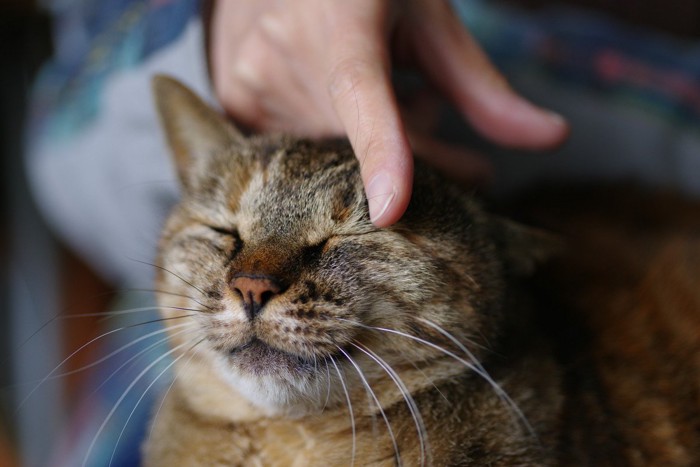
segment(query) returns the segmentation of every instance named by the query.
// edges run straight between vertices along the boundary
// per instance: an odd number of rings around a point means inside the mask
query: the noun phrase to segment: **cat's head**
[[[498,331],[506,270],[527,267],[541,251],[527,247],[527,235],[485,215],[474,202],[426,168],[418,165],[412,202],[402,220],[391,228],[378,229],[370,222],[357,159],[346,142],[315,143],[282,136],[245,136],[173,79],[158,77],[154,82],[157,104],[182,185],[182,199],[167,221],[160,245],[158,285],[160,305],[180,354],[190,350],[211,363],[218,375],[252,402],[269,410],[303,413],[320,408],[342,395],[340,377],[361,383],[360,371],[370,385],[389,378],[382,362],[400,373],[404,368],[419,369],[424,377],[406,385],[432,384],[433,380],[466,370],[464,365],[444,352],[459,352],[455,342],[481,343]]]

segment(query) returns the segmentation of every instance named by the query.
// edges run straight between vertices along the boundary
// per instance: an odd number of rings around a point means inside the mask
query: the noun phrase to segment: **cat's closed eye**
[[[209,229],[221,235],[225,236],[229,236],[234,238],[240,242],[240,238],[237,230],[233,228],[227,227],[222,227],[214,225],[206,225]]]
[[[330,238],[327,238],[321,241],[305,247],[303,253],[304,258],[308,261],[312,261],[318,259],[323,253],[327,251],[329,244]]]

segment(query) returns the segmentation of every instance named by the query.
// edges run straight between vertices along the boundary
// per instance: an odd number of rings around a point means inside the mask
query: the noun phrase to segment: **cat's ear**
[[[520,224],[510,220],[491,215],[492,235],[503,255],[508,269],[516,275],[531,275],[539,265],[556,256],[564,250],[564,240],[553,233]]]
[[[162,75],[157,75],[151,80],[158,114],[169,146],[172,152],[179,177],[185,188],[189,187],[197,176],[197,169],[206,166],[208,160],[228,147],[246,145],[246,139],[237,129],[184,85],[172,78]]]

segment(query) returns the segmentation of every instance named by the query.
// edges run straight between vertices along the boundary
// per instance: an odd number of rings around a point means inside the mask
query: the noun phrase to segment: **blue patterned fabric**
[[[137,66],[155,52],[168,45],[180,35],[191,18],[199,13],[200,5],[199,0],[70,0],[58,3],[54,8],[54,22],[56,54],[53,59],[41,72],[36,83],[31,112],[30,133],[49,140],[58,141],[69,139],[92,121],[100,111],[101,95],[107,80],[117,72]]]
[[[619,102],[696,129],[700,119],[700,44],[682,41],[641,29],[625,26],[604,16],[572,9],[552,8],[533,13],[508,8],[481,0],[454,0],[453,4],[463,20],[499,67],[506,72],[525,69],[543,75],[546,79],[584,90],[595,92],[612,102]]]

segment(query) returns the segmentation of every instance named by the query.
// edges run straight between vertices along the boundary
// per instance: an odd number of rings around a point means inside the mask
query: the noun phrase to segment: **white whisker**
[[[141,379],[145,374],[161,361],[189,343],[188,341],[175,347],[162,355],[142,370],[136,378],[132,381],[119,398],[114,405],[100,426],[92,440],[85,455],[82,466],[86,467],[91,453],[97,440],[107,424],[121,403],[129,392]]]
[[[151,388],[167,371],[189,352],[205,339],[201,339],[171,362],[162,370],[144,390],[139,398],[134,405],[121,430],[115,443],[108,466],[111,466],[115,456],[121,439],[128,425],[128,424],[140,403]]]
[[[419,372],[421,373],[424,378],[425,378],[434,389],[446,402],[450,403],[450,401],[434,382],[434,380],[427,375],[425,373],[415,362],[411,362],[412,366]]]
[[[119,311],[101,312],[93,314],[71,315],[66,317],[74,317],[100,316],[103,318],[99,321],[107,321],[117,316],[127,314],[136,313],[132,310],[117,310]],[[133,309],[138,311],[157,310],[157,309],[181,311],[188,312],[199,313],[203,311],[199,309],[187,307],[167,306],[158,305],[160,306],[147,307],[140,309]],[[171,319],[173,318],[161,318],[162,320]],[[194,315],[186,315],[190,317]]]
[[[128,365],[127,371],[137,363],[139,359],[146,355],[150,351],[166,342],[175,336],[197,331],[197,329],[193,327],[192,329],[184,329],[158,340],[135,354],[125,361],[117,368],[98,386],[94,390],[91,395],[96,393],[98,391],[118,373],[125,367]],[[189,323],[186,323],[190,326],[194,326]]]
[[[150,439],[158,417],[160,413],[168,394],[171,390],[180,374],[177,370],[175,374],[172,381],[163,395],[157,410],[152,418],[150,422],[149,434],[147,439]],[[188,368],[192,360],[196,353],[192,352],[190,356],[184,366],[181,370],[184,371]],[[198,343],[202,343],[201,339]]]
[[[372,389],[360,368],[347,352],[340,347],[336,346],[341,353],[345,356],[355,369],[376,405],[386,425],[393,444],[396,460],[398,465],[402,465],[402,463],[397,442],[390,423],[376,395]]]
[[[183,298],[190,300],[207,309],[211,311],[214,309],[202,303],[193,297],[185,294],[163,290],[157,289],[147,289],[131,288],[129,289],[123,289],[122,292],[140,292],[156,294],[160,294],[178,297]]]
[[[349,413],[351,425],[352,435],[352,445],[351,466],[354,466],[356,451],[356,430],[354,414],[350,397],[347,387],[341,372],[334,358],[331,356],[329,357],[335,368],[337,373],[343,390],[345,395]]]
[[[207,295],[206,293],[196,286],[179,275],[174,272],[169,270],[162,266],[144,261],[138,260],[133,258],[129,258],[132,260],[139,263],[150,266],[163,271],[173,276],[200,293],[202,296],[206,297]]]
[[[379,365],[388,374],[400,391],[407,405],[416,426],[417,432],[419,439],[421,455],[421,465],[426,465],[427,434],[424,423],[417,405],[410,392],[394,369],[388,363],[367,347],[361,344],[352,343],[351,345],[367,355]]]
[[[450,333],[440,326],[435,323],[431,321],[421,317],[417,317],[418,320],[431,327],[447,338],[452,342],[470,358],[474,363],[476,367],[480,369],[484,374],[486,371],[479,361],[474,355],[466,346]]]
[[[95,361],[80,368],[52,376],[48,379],[51,380],[64,377],[81,372],[94,367],[140,342],[156,335],[164,333],[169,330],[166,328],[162,328],[139,337],[106,355]],[[183,323],[170,326],[170,330],[186,326],[192,326],[192,323]],[[159,343],[168,339],[166,336],[166,338],[157,342]]]
[[[51,317],[16,347],[18,350],[22,349],[27,343],[44,329],[55,322],[70,319],[74,319],[90,317],[127,314],[156,310],[159,306],[154,305],[146,307],[141,307],[123,310],[109,311],[104,311],[88,313],[57,315]],[[184,310],[187,311],[199,311],[197,310]]]
[[[461,363],[466,367],[484,379],[492,388],[496,393],[509,407],[526,428],[530,435],[536,437],[535,431],[527,419],[522,411],[512,399],[501,387],[483,368],[480,364],[476,365],[463,359],[454,353],[440,346],[419,337],[397,330],[373,326],[369,326],[346,319],[338,318],[340,320],[350,322],[358,326],[365,328],[398,335],[414,340],[437,350]]]
[[[330,400],[331,388],[331,378],[330,371],[328,363],[328,358],[327,356],[324,360],[326,368],[327,393],[325,402],[323,407],[322,412],[325,411],[326,407],[327,407]]]
[[[17,406],[16,411],[20,410],[37,390],[47,381],[52,377],[57,370],[77,354],[84,349],[95,342],[117,332],[143,325],[161,321],[164,319],[158,319],[156,320],[149,320],[149,321],[132,325],[123,326],[106,332],[92,339],[75,350],[51,370],[25,397]]]

